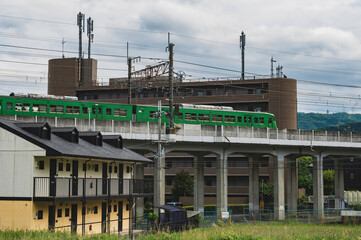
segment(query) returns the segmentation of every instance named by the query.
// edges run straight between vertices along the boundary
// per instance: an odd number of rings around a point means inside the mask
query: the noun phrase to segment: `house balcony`
[[[53,178],[47,177],[34,177],[34,184],[33,197],[35,201],[47,201],[51,200],[62,201],[92,199],[97,199],[137,197],[142,197],[149,196],[153,194],[154,185],[153,180],[135,179],[125,179],[81,178],[65,178],[57,177]]]

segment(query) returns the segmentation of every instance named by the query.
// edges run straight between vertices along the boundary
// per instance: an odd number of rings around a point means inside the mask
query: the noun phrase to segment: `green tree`
[[[264,202],[269,203],[273,202],[274,198],[274,184],[270,183],[263,183],[263,190],[262,187],[262,183],[260,183],[259,186],[259,190],[260,200],[262,200],[262,195],[263,193],[263,198]]]
[[[181,170],[181,172],[177,173],[175,177],[175,180],[174,185],[172,189],[172,194],[178,202],[179,201],[179,197],[184,197],[191,196],[193,195],[193,191],[194,183],[193,179],[187,171]]]
[[[334,183],[335,181],[334,172],[335,174],[334,170],[328,169],[330,170],[327,170],[323,171],[324,190],[324,195],[333,195],[335,194]]]
[[[304,188],[306,191],[306,195],[312,195],[313,193],[313,189],[312,172],[312,168],[310,168],[310,166],[312,163],[313,162],[312,157],[306,156],[302,157],[301,156],[298,160],[298,187],[300,188]]]

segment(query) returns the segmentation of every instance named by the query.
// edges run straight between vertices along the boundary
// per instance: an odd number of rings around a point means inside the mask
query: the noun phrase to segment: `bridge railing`
[[[348,142],[361,143],[361,133],[328,131],[306,130],[279,129],[263,128],[247,127],[212,125],[182,124],[176,124],[176,130],[175,135],[186,137],[190,136],[201,137],[221,137],[246,138],[277,140],[312,141],[335,142]],[[24,116],[0,116],[3,118],[13,119],[28,122],[47,122],[52,126],[58,127],[75,126],[81,131],[93,130],[107,133],[122,134],[123,139],[135,139],[139,138],[148,140],[157,139],[158,129],[158,123],[140,122],[130,122],[109,120],[79,119],[50,118],[46,117]],[[166,126],[163,122],[161,132],[165,139]]]

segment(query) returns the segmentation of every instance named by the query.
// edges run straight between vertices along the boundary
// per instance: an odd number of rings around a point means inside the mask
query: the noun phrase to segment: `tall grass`
[[[227,225],[223,223],[215,224],[209,228],[195,229],[187,231],[173,233],[161,232],[144,236],[140,236],[138,240],[189,240],[205,239],[216,240],[253,240],[270,239],[283,240],[290,239],[313,240],[332,240],[336,239],[349,240],[361,240],[361,226],[343,225],[333,225],[290,223],[284,223],[276,222],[274,223],[242,224],[233,224]],[[8,230],[4,231],[0,231],[0,239],[23,239],[27,240],[38,239],[59,239],[84,240],[88,239],[101,240],[111,240],[120,238],[115,235],[108,235],[104,234],[89,236],[72,235],[68,232],[36,231],[15,231]]]

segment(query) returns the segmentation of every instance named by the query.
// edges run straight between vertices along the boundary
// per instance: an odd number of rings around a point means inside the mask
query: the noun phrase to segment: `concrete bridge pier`
[[[194,155],[194,210],[197,211],[204,212],[204,155],[202,154],[196,154],[198,155]]]
[[[284,220],[285,218],[285,203],[284,199],[285,199],[284,178],[284,164],[285,154],[281,153],[280,153],[275,156],[274,157],[274,216],[275,220]]]
[[[324,200],[323,173],[323,161],[324,155],[320,152],[318,155],[313,158],[313,200],[314,218],[317,220],[322,220],[322,219],[324,215]]]
[[[259,213],[259,207],[260,209],[259,200],[259,161],[260,155],[249,155],[249,212],[251,216],[257,217]]]
[[[298,184],[297,179],[298,181],[297,174],[298,174],[297,169],[297,160],[296,156],[289,156],[286,158],[287,162],[286,167],[287,177],[287,181],[286,179],[287,185],[287,209],[289,213],[289,214],[296,213],[297,211],[297,196]]]
[[[344,198],[344,160],[341,158],[335,158],[334,161],[335,181],[335,197],[336,195],[335,204],[335,208],[340,209],[346,208],[345,207],[345,202],[341,200]]]
[[[217,212],[221,213],[219,212],[227,211],[228,197],[228,174],[227,155],[225,151],[221,151],[223,152],[217,154],[217,174],[216,178],[217,182],[216,184],[217,190],[216,188]]]

